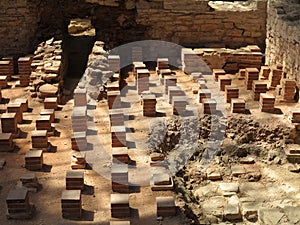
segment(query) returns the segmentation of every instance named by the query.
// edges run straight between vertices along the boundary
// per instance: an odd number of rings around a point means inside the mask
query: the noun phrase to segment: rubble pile
[[[106,85],[107,83],[111,78],[114,74],[113,72],[109,70],[109,66],[108,62],[107,53],[103,48],[104,47],[104,43],[100,41],[96,41],[94,46],[92,52],[89,57],[88,65],[83,76],[78,84],[77,88],[86,88],[87,90],[87,97],[88,103],[91,99],[95,100],[99,99],[98,100],[102,98],[101,95],[106,89]]]
[[[53,38],[41,43],[40,43],[34,53],[33,60],[31,64],[32,71],[30,77],[31,82],[32,86],[32,97],[38,97],[42,99],[48,97],[52,97],[57,96],[59,79],[61,71],[62,50],[61,46],[63,41],[59,40],[55,40]]]

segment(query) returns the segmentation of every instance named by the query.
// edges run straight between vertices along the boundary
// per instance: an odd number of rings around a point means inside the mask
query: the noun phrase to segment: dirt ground
[[[108,225],[110,220],[110,202],[111,184],[110,175],[111,156],[111,147],[109,120],[107,102],[103,100],[96,103],[96,109],[88,107],[89,122],[88,141],[90,145],[90,149],[86,151],[89,168],[85,170],[85,189],[82,193],[82,198],[84,213],[81,221],[63,219],[61,215],[60,196],[65,187],[65,179],[66,171],[70,169],[72,153],[70,139],[72,132],[71,116],[73,107],[73,99],[55,112],[56,121],[52,124],[57,132],[56,136],[49,137],[49,142],[53,145],[52,152],[44,153],[44,167],[42,172],[35,172],[43,188],[36,193],[30,193],[30,201],[36,205],[36,215],[30,220],[21,221],[15,220],[6,220],[6,205],[5,200],[10,189],[14,187],[22,174],[28,172],[24,167],[24,155],[31,148],[30,133],[35,127],[35,119],[43,107],[42,101],[30,97],[30,93],[28,88],[15,87],[15,81],[11,81],[10,88],[2,90],[3,98],[12,100],[19,97],[26,97],[29,101],[29,106],[33,111],[23,113],[24,121],[19,126],[22,132],[22,136],[14,140],[19,149],[11,153],[0,152],[0,158],[6,159],[6,166],[1,170],[0,183],[1,187],[0,198],[2,205],[0,209],[0,224],[32,224],[36,225],[51,224],[91,224]],[[125,121],[127,131],[127,144],[131,159],[137,163],[129,168],[129,181],[132,185],[130,196],[131,215],[130,220],[132,225],[152,225],[156,224],[169,225],[179,225],[188,224],[179,209],[176,217],[165,218],[161,221],[157,220],[155,200],[155,196],[175,196],[174,192],[170,191],[162,192],[152,192],[149,186],[149,179],[154,172],[162,169],[154,169],[149,166],[149,158],[146,141],[148,137],[150,125],[156,118],[143,117],[140,99],[134,87],[134,81],[130,75],[128,79],[128,87],[122,100],[125,105],[125,114],[130,117]],[[283,183],[293,189],[295,199],[300,199],[299,180],[299,174],[290,173],[284,166],[262,164],[264,176],[268,176],[277,185]],[[299,104],[277,104],[283,114],[269,114],[259,112],[258,103],[251,101],[249,91],[242,90],[240,96],[246,99],[247,103],[246,107],[257,120],[267,122],[281,121],[286,119],[292,108],[299,108]],[[172,112],[172,108],[166,101],[166,97],[163,93],[163,88],[159,83],[158,76],[152,72],[150,79],[150,91],[159,94],[157,100],[157,111],[163,112],[169,117]],[[177,70],[178,84],[186,93],[195,109],[201,113],[201,104],[197,103],[196,95],[192,94],[192,86],[196,84],[186,75]],[[217,87],[212,87],[213,96],[223,98],[224,92],[217,91]],[[228,114],[229,104],[217,105],[225,108],[224,113]],[[0,105],[1,112],[5,111],[7,102]],[[235,79],[234,84],[241,85],[243,81]],[[176,204],[183,207],[184,203],[177,199]]]

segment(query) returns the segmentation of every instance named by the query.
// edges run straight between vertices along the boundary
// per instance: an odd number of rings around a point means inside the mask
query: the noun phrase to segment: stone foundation
[[[139,40],[151,39],[167,41],[190,47],[226,47],[235,48],[252,44],[258,44],[263,50],[265,46],[267,0],[258,0],[252,3],[249,1],[216,3],[212,1],[202,0],[203,1],[189,0],[179,1],[171,0],[135,1],[131,0],[119,1],[107,0],[103,1],[93,0],[80,0],[76,1],[66,0],[62,1],[56,0],[51,1],[29,0],[2,0],[0,10],[0,20],[1,26],[0,31],[0,56],[15,55],[25,55],[32,52],[36,45],[52,37],[63,39],[68,36],[68,23],[75,18],[89,18],[96,31],[96,39],[106,42],[107,48],[113,48],[121,44]]]
[[[267,38],[266,45],[266,63],[271,66],[277,64],[281,64],[283,67],[285,73],[287,73],[287,78],[296,80],[298,85],[300,84],[299,78],[300,70],[300,25],[300,2],[289,0],[291,1],[275,1],[271,0],[268,6]]]

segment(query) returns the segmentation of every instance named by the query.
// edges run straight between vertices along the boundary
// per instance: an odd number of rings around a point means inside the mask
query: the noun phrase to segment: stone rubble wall
[[[145,34],[147,38],[169,41],[189,47],[223,47],[236,48],[250,44],[257,44],[264,50],[265,44],[267,1],[257,1],[255,5],[249,5],[248,9],[237,4],[227,3],[213,9],[209,4],[209,1],[197,1],[185,0],[181,1],[171,0],[155,0],[148,2],[140,0],[137,4],[137,23],[149,27]]]
[[[283,67],[285,73],[287,73],[287,78],[296,80],[299,87],[300,83],[300,79],[299,77],[300,71],[300,2],[296,3],[289,2],[285,0],[275,2],[272,0],[269,4],[268,9],[269,13],[267,23],[267,30],[266,53],[266,64],[271,66],[275,66],[277,64],[281,64]]]
[[[122,1],[108,0],[79,0],[75,2],[71,0],[54,0],[50,1],[36,0],[1,0],[0,6],[0,56],[28,54],[40,43],[52,37],[61,39],[68,34],[68,24],[72,18],[89,18],[96,31],[96,39],[105,42],[107,48],[113,48],[119,45],[134,41],[150,39],[167,41],[189,47],[220,47],[237,48],[251,44],[257,44],[263,51],[265,47],[267,0],[228,2],[221,3],[205,0],[126,0]]]

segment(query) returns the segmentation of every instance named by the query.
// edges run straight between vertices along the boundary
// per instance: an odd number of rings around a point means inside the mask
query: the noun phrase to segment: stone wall
[[[271,66],[278,64],[283,65],[284,70],[287,74],[287,77],[291,79],[295,79],[300,86],[300,1],[285,1],[287,0],[275,1],[271,0],[269,4],[268,9],[267,31],[266,52],[266,63]]]
[[[13,54],[21,54],[30,53],[37,44],[52,37],[62,39],[68,35],[67,28],[71,18],[89,18],[96,30],[96,39],[106,42],[107,48],[112,48],[125,43],[140,40],[153,39],[167,41],[190,47],[226,47],[235,48],[252,44],[258,44],[264,51],[266,28],[266,0],[231,2],[224,1],[221,5],[219,1],[197,0],[126,0],[122,1],[108,0],[1,0],[0,15],[1,26],[0,35],[0,57]]]
[[[34,49],[32,44],[34,40],[38,24],[38,6],[35,1],[29,0],[1,0],[0,3],[0,56],[6,56],[20,54],[25,54],[30,52]]]
[[[265,46],[266,16],[267,2],[263,0],[242,2],[224,2],[220,3],[216,2],[201,0],[203,1],[187,0],[178,1],[176,0],[155,0],[148,2],[140,0],[137,6],[137,23],[142,24],[148,27],[145,36],[150,39],[158,39],[172,42],[189,47],[223,47],[236,48],[250,44],[258,44],[263,50]]]

